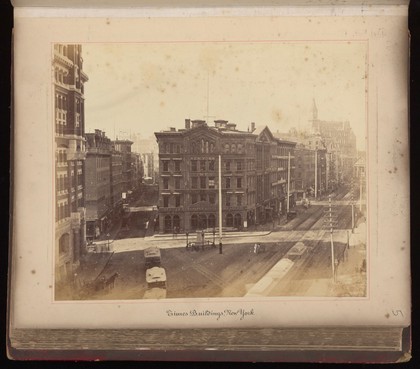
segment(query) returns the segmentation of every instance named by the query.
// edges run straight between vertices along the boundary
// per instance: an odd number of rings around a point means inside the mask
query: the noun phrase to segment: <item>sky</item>
[[[109,138],[124,138],[135,132],[145,138],[153,136],[154,132],[164,130],[170,127],[184,128],[184,119],[205,119],[211,122],[216,119],[224,119],[237,124],[237,129],[246,130],[253,121],[257,127],[266,125],[273,131],[287,132],[290,128],[309,129],[314,98],[318,109],[318,118],[322,120],[349,121],[356,135],[358,149],[365,149],[366,95],[366,43],[360,42],[235,42],[127,43],[91,43],[82,45],[83,68],[90,80],[85,85],[85,111],[86,131],[91,132],[96,128],[105,131]]]

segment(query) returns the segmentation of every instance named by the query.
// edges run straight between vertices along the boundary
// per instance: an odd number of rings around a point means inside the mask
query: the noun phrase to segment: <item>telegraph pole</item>
[[[288,174],[287,191],[287,214],[289,213],[289,209],[290,193],[290,159],[291,159],[290,155],[290,151],[289,150],[288,157]]]
[[[331,257],[332,278],[334,283],[336,282],[336,262],[334,249],[333,232],[335,225],[336,222],[335,217],[333,213],[331,199],[331,195],[329,195],[329,200],[328,205],[325,210],[326,214],[325,213],[324,223],[325,227],[329,228],[330,234]]]
[[[219,243],[223,242],[222,241],[222,186],[221,167],[221,156],[219,153],[219,169],[218,173],[219,189],[218,187],[219,203]]]
[[[355,222],[354,209],[354,195],[355,197],[354,190],[355,192],[354,185],[354,178],[352,178],[351,189],[351,206],[352,224],[352,233],[354,233]]]
[[[318,178],[317,161],[317,150],[315,150],[315,199],[317,198],[318,186],[318,180],[317,176]]]
[[[334,283],[336,281],[335,266],[334,246],[333,239],[333,227],[332,214],[331,195],[329,197],[329,219],[330,233],[331,253],[331,257],[332,271]]]

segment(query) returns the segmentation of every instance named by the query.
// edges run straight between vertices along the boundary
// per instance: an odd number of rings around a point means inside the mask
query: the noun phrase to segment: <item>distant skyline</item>
[[[112,139],[133,133],[149,138],[156,132],[172,127],[183,128],[185,118],[208,120],[211,125],[214,119],[224,119],[236,123],[239,130],[247,130],[252,121],[258,126],[267,126],[273,131],[287,132],[290,128],[307,129],[311,126],[313,99],[317,102],[318,119],[330,121],[349,121],[357,139],[357,149],[365,150],[366,114],[366,42],[321,42],[262,42],[176,43],[82,44],[83,67],[90,80],[85,85],[85,107],[86,133],[100,128]]]

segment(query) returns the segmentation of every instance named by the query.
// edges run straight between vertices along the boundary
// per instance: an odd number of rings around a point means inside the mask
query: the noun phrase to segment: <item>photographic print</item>
[[[368,102],[368,43],[364,40],[311,41],[261,41],[104,43],[53,43],[52,48],[52,85],[54,102],[55,200],[54,298],[58,301],[75,300],[122,300],[241,297],[256,298],[285,297],[367,297],[368,256],[366,163]]]

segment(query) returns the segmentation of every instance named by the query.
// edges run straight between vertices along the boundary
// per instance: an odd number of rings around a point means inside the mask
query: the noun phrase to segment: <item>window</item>
[[[230,195],[226,195],[225,200],[226,198],[226,206],[231,206],[231,197]]]
[[[237,163],[237,170],[240,171],[243,169],[243,162],[241,161],[237,161],[236,165]]]
[[[237,186],[235,187],[239,188],[242,188],[242,179],[243,178],[239,177],[237,179]]]
[[[175,161],[175,170],[176,172],[180,172],[181,170],[181,165],[180,161]]]
[[[231,146],[231,152],[234,153],[236,152],[236,146],[237,145],[233,144]]]
[[[215,162],[216,161],[212,160],[210,161],[209,162],[209,171],[214,171],[215,169]]]
[[[192,199],[191,203],[192,201],[192,204],[194,204],[198,202],[198,195],[196,194],[192,194],[191,199]]]
[[[176,153],[180,154],[179,153],[181,152],[181,148],[180,145],[176,145]]]
[[[181,199],[180,195],[175,195],[175,207],[180,207],[181,203]]]
[[[225,188],[231,188],[231,178],[227,177],[225,181],[226,181],[225,184],[226,184]]]
[[[163,207],[169,207],[169,196],[163,196]]]
[[[229,144],[225,144],[224,148],[224,152],[227,153],[229,153],[229,148],[230,148]]]
[[[205,193],[201,193],[200,196],[200,201],[207,201],[207,197]]]
[[[237,151],[238,153],[242,153],[243,149],[243,145],[242,144],[238,144],[237,149]]]
[[[192,188],[194,189],[198,188],[198,179],[197,177],[193,177],[191,178],[192,182]]]
[[[163,178],[163,188],[165,189],[169,189],[169,178]]]
[[[231,170],[230,167],[230,161],[226,161],[225,163],[225,167],[226,171],[230,171]]]
[[[191,170],[194,172],[198,171],[197,170],[197,162],[196,160],[192,160],[191,163]]]
[[[200,169],[201,171],[205,171],[206,167],[206,162],[203,160],[201,160],[200,163]]]
[[[181,187],[181,183],[180,178],[175,178],[175,189],[180,189]]]
[[[237,195],[237,206],[242,206],[242,195],[238,194],[240,195]]]
[[[200,177],[200,188],[205,189],[206,187],[206,177]]]
[[[163,172],[168,172],[169,170],[169,161],[163,161]]]
[[[226,226],[228,227],[232,227],[233,225],[233,215],[231,214],[227,214],[226,217]]]
[[[215,204],[215,195],[214,193],[210,193],[209,196],[209,200],[210,204]]]
[[[208,187],[212,189],[216,188],[215,187],[215,177],[209,177],[209,183]]]

